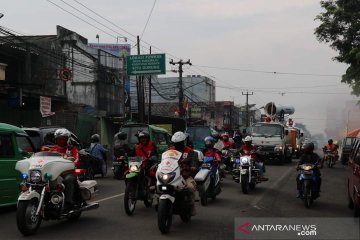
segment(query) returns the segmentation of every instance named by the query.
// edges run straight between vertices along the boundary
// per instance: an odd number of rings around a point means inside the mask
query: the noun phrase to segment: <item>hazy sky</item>
[[[165,50],[169,59],[171,54],[185,60],[190,58],[194,66],[186,70],[184,74],[199,74],[213,76],[217,83],[217,100],[232,100],[243,105],[245,98],[242,94],[243,88],[255,93],[248,99],[259,107],[271,101],[284,105],[293,105],[296,110],[294,117],[295,121],[301,121],[314,133],[323,132],[328,105],[338,105],[340,109],[345,101],[355,99],[346,85],[340,83],[340,77],[326,77],[299,75],[270,74],[199,67],[195,66],[227,67],[235,69],[334,75],[341,75],[347,67],[331,60],[336,54],[330,47],[317,41],[313,33],[318,23],[313,20],[321,10],[319,0],[170,0],[157,0],[147,28],[143,36],[144,41],[153,45],[153,52],[162,52],[154,47]],[[116,39],[87,24],[65,12],[45,0],[1,0],[0,12],[5,15],[0,21],[0,25],[13,29],[21,33],[33,35],[56,34],[56,24],[77,32],[87,38],[92,42],[96,42],[96,34],[100,34],[100,42],[115,43]],[[154,1],[150,0],[96,0],[77,0],[133,35],[141,35]],[[51,0],[55,3],[83,18],[114,36],[125,36],[134,41],[134,37],[100,18],[72,0]],[[64,2],[70,4],[100,21],[107,27],[113,29],[116,33],[100,25],[66,5]],[[149,46],[143,43],[144,48]],[[223,86],[232,88],[219,88]]]

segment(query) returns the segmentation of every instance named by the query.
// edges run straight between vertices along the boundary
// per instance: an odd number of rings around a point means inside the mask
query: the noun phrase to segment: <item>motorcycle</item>
[[[124,179],[125,176],[124,175],[126,171],[128,168],[128,161],[126,156],[118,156],[120,157],[115,157],[115,158],[112,164],[112,170],[114,174],[114,178],[117,179]]]
[[[42,220],[49,220],[66,218],[71,221],[78,220],[83,211],[93,210],[99,207],[99,203],[94,203],[88,204],[86,201],[90,200],[97,191],[97,182],[93,180],[80,182],[78,179],[74,192],[74,205],[69,208],[65,207],[66,197],[64,192],[65,188],[63,183],[62,173],[71,171],[75,172],[75,166],[72,158],[67,158],[58,153],[52,152],[39,152],[27,159],[17,162],[15,169],[21,172],[22,183],[20,184],[21,193],[18,199],[16,216],[17,226],[20,232],[24,235],[31,235],[36,233],[41,224]]]
[[[232,172],[232,168],[233,168],[231,161],[232,158],[235,154],[236,149],[224,149],[221,151],[222,161],[220,168],[225,170],[225,172]]]
[[[335,155],[332,150],[326,150],[325,153],[325,158],[327,162],[329,168],[333,168],[333,167],[335,163],[335,158],[334,154]]]
[[[91,155],[87,149],[83,149],[79,151],[79,155],[80,163],[78,167],[77,165],[77,172],[80,172],[79,177],[80,181],[87,180],[94,180],[96,174],[101,174],[102,178],[106,176],[102,173],[102,167],[101,163],[98,159]],[[107,173],[107,169],[106,167],[106,171]]]
[[[175,150],[168,150],[162,154],[162,160],[158,167],[156,174],[157,182],[157,188],[159,195],[158,203],[156,208],[158,213],[158,227],[161,232],[165,234],[169,232],[172,222],[173,214],[178,214],[183,222],[189,222],[191,219],[191,203],[192,205],[191,196],[191,192],[185,188],[186,184],[184,179],[180,173],[180,168],[178,162],[183,154]]]
[[[196,182],[198,188],[199,196],[200,194],[201,205],[206,206],[208,202],[208,197],[212,198],[212,200],[215,200],[217,195],[219,195],[221,191],[221,185],[220,180],[219,169],[217,168],[215,172],[213,169],[213,165],[215,160],[214,157],[204,157],[199,171],[196,175],[194,179]]]
[[[234,163],[233,178],[236,182],[241,184],[242,191],[244,194],[248,194],[249,190],[254,190],[257,184],[261,182],[259,174],[259,169],[256,168],[254,163],[254,159],[252,159],[250,155],[243,156],[239,155],[238,157],[234,159]]]
[[[130,216],[134,213],[136,205],[137,200],[143,200],[146,207],[149,208],[153,205],[153,198],[154,194],[151,191],[150,186],[150,182],[151,182],[150,178],[146,176],[145,171],[141,166],[143,162],[141,158],[137,157],[129,157],[128,160],[129,169],[125,177],[125,183],[126,185],[124,197],[124,206],[126,214]]]
[[[301,198],[304,202],[304,204],[306,208],[310,208],[310,207],[314,200],[318,197],[319,193],[318,188],[318,181],[313,171],[316,165],[312,164],[303,164],[299,166],[300,172],[299,179],[301,186]]]

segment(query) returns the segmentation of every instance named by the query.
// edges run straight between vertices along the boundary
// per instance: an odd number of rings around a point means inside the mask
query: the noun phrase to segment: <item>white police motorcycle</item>
[[[69,220],[73,221],[78,219],[83,211],[95,209],[99,207],[99,203],[93,203],[89,204],[85,202],[91,199],[97,191],[97,182],[93,180],[85,181],[81,182],[77,180],[77,183],[74,189],[74,206],[68,210],[65,206],[65,196],[64,192],[65,188],[63,181],[64,173],[72,173],[76,174],[75,166],[72,158],[67,158],[58,153],[52,152],[38,152],[29,158],[21,161],[17,162],[15,169],[21,173],[22,182],[20,187],[22,191],[18,199],[16,217],[18,229],[24,235],[30,235],[35,234],[43,220],[47,220],[67,218]]]

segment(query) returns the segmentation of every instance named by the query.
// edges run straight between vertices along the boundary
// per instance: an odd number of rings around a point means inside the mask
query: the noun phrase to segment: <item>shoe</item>
[[[268,181],[270,179],[266,177],[260,177],[260,180],[263,181]]]

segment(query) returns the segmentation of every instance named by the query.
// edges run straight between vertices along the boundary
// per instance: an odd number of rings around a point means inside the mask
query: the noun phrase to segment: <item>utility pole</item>
[[[190,62],[190,58],[188,61],[184,62],[183,61],[181,58],[180,61],[176,62],[172,61],[174,60],[172,58],[170,61],[170,64],[175,65],[179,65],[179,101],[179,117],[182,118],[184,117],[183,99],[184,97],[183,88],[182,77],[183,69],[183,65],[187,65],[186,64],[191,66],[193,64]]]
[[[151,105],[152,95],[151,97],[152,91],[151,92],[152,88],[151,90],[152,86],[152,77],[150,74],[149,79],[149,94],[148,109],[148,123],[150,126],[151,122]],[[150,45],[150,54],[152,54],[152,48]]]
[[[253,91],[251,94],[247,91],[248,92],[244,93],[242,91],[242,95],[246,95],[246,127],[249,127],[250,123],[249,114],[249,106],[248,99],[249,95],[253,95]]]
[[[139,122],[142,123],[144,122],[144,108],[143,106],[144,100],[142,76],[137,76],[136,83],[137,91],[138,109],[138,114]],[[137,52],[139,56],[140,54],[140,39],[138,35],[137,37]]]

